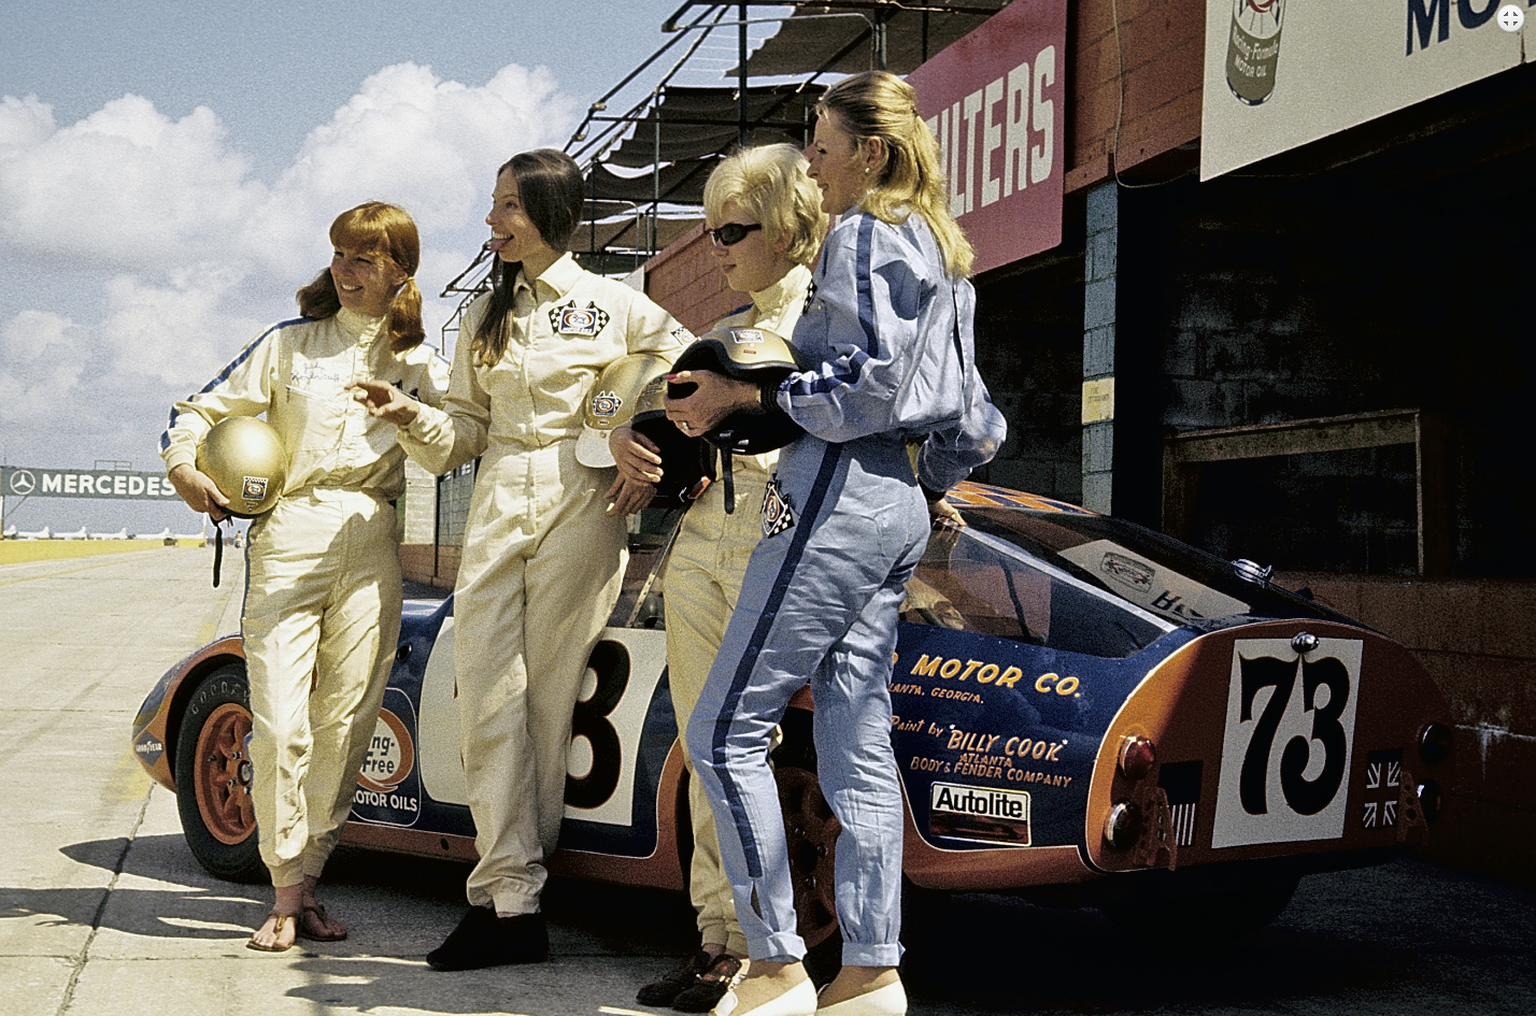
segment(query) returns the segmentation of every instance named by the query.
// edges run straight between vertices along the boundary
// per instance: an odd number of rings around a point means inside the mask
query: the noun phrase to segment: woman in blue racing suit
[[[839,217],[824,246],[793,342],[812,367],[768,389],[706,371],[678,372],[671,380],[698,387],[683,398],[668,398],[668,416],[686,433],[701,434],[735,412],[785,413],[807,433],[784,448],[763,506],[763,538],[752,554],[738,604],[685,736],[716,816],[722,854],[749,947],[752,971],[715,1008],[718,1016],[807,1016],[819,1010],[828,1016],[905,1013],[906,997],[897,973],[903,804],[890,737],[889,678],[903,588],[925,549],[930,507],[939,515],[943,491],[993,456],[1007,429],[974,368],[972,250],[947,208],[935,139],[918,114],[911,86],[883,71],[843,79],[824,94],[808,159],[827,212]],[[836,899],[844,941],[842,970],[818,997],[804,970],[775,783],[766,759],[774,726],[807,676],[815,699],[814,730],[821,787],[843,828],[836,849]]]

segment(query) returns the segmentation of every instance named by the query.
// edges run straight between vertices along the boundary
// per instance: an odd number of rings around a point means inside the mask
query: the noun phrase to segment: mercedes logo
[[[9,485],[11,493],[22,496],[30,495],[36,489],[36,482],[31,472],[27,470],[18,470],[11,472]]]

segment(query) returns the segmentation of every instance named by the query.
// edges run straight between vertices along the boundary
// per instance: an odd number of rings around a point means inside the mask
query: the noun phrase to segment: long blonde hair
[[[904,80],[886,71],[867,71],[838,81],[824,93],[817,106],[817,116],[831,115],[834,125],[851,136],[856,144],[869,139],[880,139],[886,157],[874,185],[858,206],[886,222],[900,224],[912,210],[921,215],[933,233],[950,277],[969,276],[974,260],[974,250],[950,212],[937,140],[917,111],[915,91]]]
[[[400,206],[374,201],[357,206],[339,215],[330,226],[329,238],[335,247],[367,252],[390,260],[408,276],[407,280],[395,296],[386,315],[384,330],[389,337],[391,350],[398,354],[419,346],[425,337],[421,314],[422,297],[414,278],[420,259],[419,233],[412,217]],[[318,319],[333,316],[342,306],[329,269],[325,269],[309,284],[298,290],[296,296],[300,311],[306,317]]]

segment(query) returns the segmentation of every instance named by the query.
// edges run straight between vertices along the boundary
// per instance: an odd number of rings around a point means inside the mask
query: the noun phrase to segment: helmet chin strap
[[[734,456],[730,451],[721,449],[724,511],[728,514],[733,514],[735,506],[733,474],[733,462]]]
[[[228,518],[214,520],[215,530],[215,550],[213,568],[212,584],[214,588],[218,588],[221,580],[221,571],[223,542],[222,525]]]

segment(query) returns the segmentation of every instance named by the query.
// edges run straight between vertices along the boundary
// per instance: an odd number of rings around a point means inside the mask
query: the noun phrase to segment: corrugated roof
[[[716,88],[666,86],[659,103],[634,120],[635,132],[602,158],[604,163],[631,168],[649,167],[659,160],[664,163],[724,154],[735,148],[738,142],[739,89],[730,85]],[[823,88],[819,86],[782,85],[749,87],[747,117],[750,145],[787,141],[799,147],[806,143],[804,132],[809,130],[813,107]]]
[[[822,73],[839,76],[876,67],[871,24],[878,14],[885,18],[886,68],[903,76],[1007,6],[1009,0],[968,0],[962,3],[924,2],[921,9],[879,0],[830,0],[821,4],[801,6],[746,60],[749,79],[800,77],[800,83],[748,86],[747,144],[754,145],[786,141],[799,147],[807,143],[815,103],[826,86],[813,80]],[[641,102],[626,116],[610,123],[632,125],[629,135],[601,155],[588,171],[587,192],[597,198],[647,205],[656,200],[672,206],[701,206],[703,185],[714,165],[739,144],[739,90],[733,83],[710,88],[664,85],[659,86],[659,102]],[[572,240],[590,250],[648,245],[648,231],[598,226],[596,244],[590,228]],[[629,177],[609,169],[649,169],[660,166],[653,172]],[[666,247],[668,229],[658,228],[658,249]],[[676,22],[687,9],[708,3],[688,3],[672,18]],[[738,71],[734,68],[723,77],[734,83]],[[659,225],[677,220],[657,219]]]

